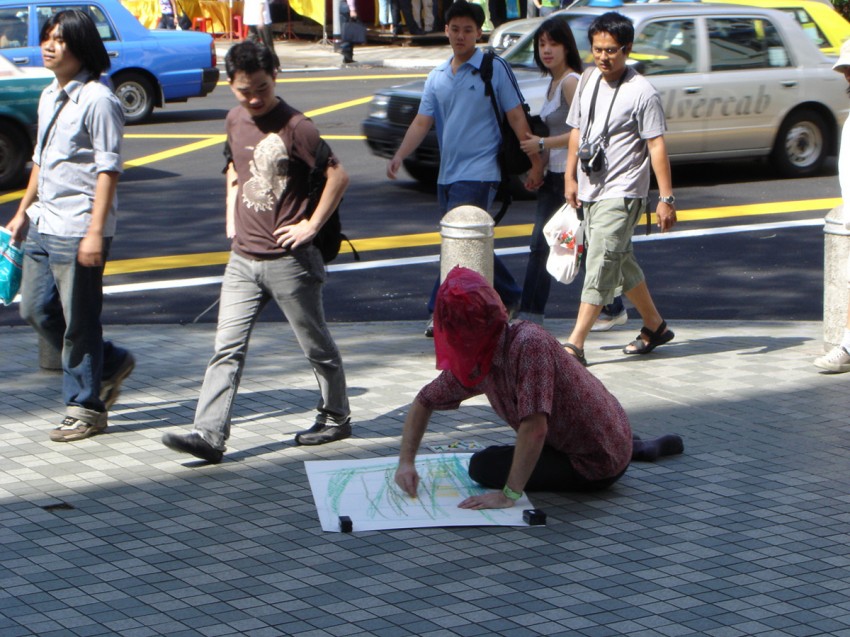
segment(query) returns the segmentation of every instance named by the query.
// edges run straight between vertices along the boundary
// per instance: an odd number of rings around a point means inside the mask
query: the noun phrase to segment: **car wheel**
[[[799,109],[791,113],[785,120],[779,130],[773,152],[773,162],[784,177],[801,177],[815,173],[820,169],[826,158],[828,148],[826,131],[827,127],[822,115],[812,109]]]
[[[129,124],[139,123],[147,118],[151,113],[154,107],[155,97],[151,82],[145,77],[137,73],[126,73],[112,79],[115,85],[115,93],[121,104],[125,117],[125,122]]]
[[[402,163],[409,175],[416,180],[426,184],[432,185],[436,183],[438,177],[439,169],[436,167],[428,166],[410,161],[406,160]]]
[[[24,178],[26,164],[31,155],[29,141],[24,133],[17,128],[10,122],[6,121],[0,127],[0,190],[10,189],[20,184]]]

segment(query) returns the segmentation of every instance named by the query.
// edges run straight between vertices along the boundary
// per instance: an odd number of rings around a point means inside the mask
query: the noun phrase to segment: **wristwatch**
[[[540,152],[541,151],[545,150],[544,142],[545,138],[541,137],[540,137],[538,142],[539,148]]]
[[[506,484],[503,488],[502,493],[509,499],[515,502],[523,496],[522,492],[518,492],[514,491]]]
[[[672,195],[668,197],[660,196],[659,197],[659,202],[667,204],[671,206],[675,205],[675,196]]]

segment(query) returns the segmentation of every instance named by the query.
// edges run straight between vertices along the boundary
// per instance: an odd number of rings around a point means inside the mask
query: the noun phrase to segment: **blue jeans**
[[[555,212],[565,203],[564,192],[564,173],[548,172],[545,177],[543,185],[538,192],[536,215],[530,243],[530,250],[522,292],[520,311],[527,314],[543,315],[550,292],[552,278],[546,268],[550,248],[543,234],[543,228]]]
[[[438,199],[441,215],[461,205],[472,205],[488,211],[495,197],[499,182],[458,181],[451,184],[438,184]],[[498,257],[494,255],[494,286],[506,308],[515,308],[519,303],[522,291],[519,287],[508,269]],[[440,281],[439,276],[433,288],[428,305],[429,312],[433,313]]]
[[[323,309],[322,290],[326,275],[320,252],[311,245],[294,250],[293,254],[270,260],[251,260],[231,252],[221,288],[218,324],[215,339],[215,352],[208,365],[195,414],[194,427],[214,448],[223,449],[230,434],[231,413],[247,355],[249,338],[257,317],[270,300],[274,300],[284,313],[306,358],[310,363],[318,382],[321,396],[317,406],[319,420],[342,424],[350,415],[345,376],[340,355],[326,324]]]
[[[101,412],[106,409],[99,397],[102,378],[112,377],[127,355],[126,350],[103,341],[101,318],[103,291],[102,282],[103,266],[86,267],[79,264],[77,258],[81,237],[64,237],[42,234],[31,223],[26,243],[22,282],[21,316],[52,346],[62,353],[63,381],[63,398],[66,406],[78,406]],[[111,243],[111,238],[104,238],[103,254],[105,263]]]

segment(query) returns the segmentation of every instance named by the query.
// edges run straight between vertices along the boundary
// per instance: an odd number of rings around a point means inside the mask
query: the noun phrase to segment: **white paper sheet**
[[[512,508],[480,510],[459,509],[457,505],[467,497],[487,492],[468,476],[467,468],[471,454],[417,455],[416,465],[420,478],[419,494],[415,499],[404,494],[393,481],[398,462],[397,457],[356,460],[306,461],[305,466],[323,531],[340,532],[339,516],[347,516],[352,520],[353,531],[382,530],[404,528],[465,526],[527,526],[522,517],[523,510],[534,508],[525,494]]]

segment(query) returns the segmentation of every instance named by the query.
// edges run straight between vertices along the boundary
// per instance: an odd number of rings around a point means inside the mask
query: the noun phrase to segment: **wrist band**
[[[503,488],[502,492],[504,496],[511,500],[515,502],[521,498],[523,494],[521,491],[519,492],[514,491],[506,484]]]

